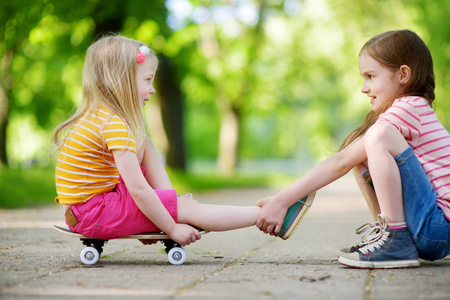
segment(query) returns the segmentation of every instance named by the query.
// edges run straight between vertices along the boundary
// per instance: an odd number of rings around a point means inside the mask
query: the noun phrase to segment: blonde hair
[[[147,132],[139,98],[136,77],[137,64],[136,55],[139,51],[139,47],[146,45],[141,42],[118,35],[110,35],[101,38],[92,44],[87,50],[85,62],[83,70],[82,91],[82,101],[76,112],[67,120],[59,125],[54,131],[53,140],[58,151],[62,146],[65,139],[64,135],[85,113],[90,111],[94,112],[99,105],[103,105],[126,121],[135,139],[138,150],[143,145]],[[157,62],[156,54],[151,50],[149,56]]]
[[[366,116],[364,122],[353,131],[343,142],[340,148],[342,150],[356,139],[364,135],[367,131],[377,120],[380,114],[385,112],[393,103],[398,98],[404,96],[420,96],[426,99],[431,108],[435,97],[434,91],[435,87],[435,82],[432,57],[428,48],[421,38],[415,33],[409,30],[397,30],[395,31],[388,31],[373,37],[361,48],[360,55],[364,53],[369,55],[382,65],[394,71],[399,69],[403,65],[409,66],[411,70],[411,77],[402,90],[398,95],[394,95],[385,105],[376,111],[370,111]]]

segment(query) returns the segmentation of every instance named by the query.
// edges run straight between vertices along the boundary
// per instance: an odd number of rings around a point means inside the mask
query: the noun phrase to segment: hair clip
[[[150,54],[150,50],[148,46],[141,46],[140,48],[139,46],[139,51],[136,56],[137,63],[139,64],[145,62],[145,56]]]

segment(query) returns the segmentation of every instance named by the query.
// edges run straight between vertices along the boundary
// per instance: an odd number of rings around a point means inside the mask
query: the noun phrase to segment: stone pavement
[[[356,186],[350,177],[345,177],[318,192],[314,204],[292,238],[286,241],[265,235],[255,228],[247,228],[230,232],[210,233],[194,244],[186,247],[188,258],[182,266],[171,265],[162,251],[162,244],[146,246],[135,240],[111,240],[104,248],[103,256],[95,266],[85,266],[80,262],[79,252],[84,248],[79,240],[58,234],[50,228],[54,224],[63,226],[62,209],[55,204],[45,208],[17,210],[0,210],[0,299],[140,299],[366,299],[450,299],[450,258],[433,262],[421,261],[421,267],[416,269],[386,270],[363,270],[347,268],[338,264],[334,251],[343,246],[347,246],[358,238],[354,232],[355,228],[371,219]],[[195,193],[195,198],[204,203],[251,205],[259,198],[274,194],[277,190],[263,189],[237,189]]]

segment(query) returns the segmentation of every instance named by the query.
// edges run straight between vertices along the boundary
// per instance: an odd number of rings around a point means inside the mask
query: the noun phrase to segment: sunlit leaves
[[[369,0],[349,1],[321,0],[251,0],[215,1],[192,0],[112,1],[97,0],[93,1],[11,0],[0,4],[0,31],[1,85],[10,97],[9,104],[14,143],[23,146],[27,135],[35,128],[43,127],[47,133],[58,123],[67,117],[67,113],[81,98],[81,75],[85,51],[105,20],[121,19],[113,24],[122,34],[149,43],[156,52],[169,57],[176,70],[177,79],[185,96],[186,136],[190,158],[213,158],[217,155],[221,108],[237,107],[242,119],[240,154],[241,158],[296,158],[321,157],[330,152],[323,149],[336,149],[343,137],[360,122],[370,107],[367,97],[360,92],[361,81],[357,65],[359,48],[372,36],[385,30],[407,28],[415,30],[429,46],[435,62],[437,114],[446,126],[450,127],[450,104],[447,84],[450,80],[450,19],[448,15],[450,1]],[[18,147],[11,148],[11,156],[24,158]],[[30,142],[41,144],[41,138]]]
[[[85,17],[76,22],[74,22],[73,26],[70,40],[72,45],[75,46],[79,46],[83,41],[89,37],[95,26],[93,19],[89,17]]]

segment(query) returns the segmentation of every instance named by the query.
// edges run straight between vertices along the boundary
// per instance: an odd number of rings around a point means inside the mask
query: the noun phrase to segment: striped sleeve
[[[120,150],[131,151],[137,153],[136,149],[136,145],[134,137],[132,133],[129,129],[127,125],[121,118],[116,115],[112,115],[106,122],[103,127],[101,132],[108,151],[116,150]]]
[[[385,121],[390,123],[397,127],[400,132],[404,137],[407,141],[411,142],[416,141],[419,137],[421,133],[421,124],[418,111],[413,102],[409,101],[401,101],[404,99],[402,98],[395,101],[393,105],[384,113],[379,116],[377,122]]]

